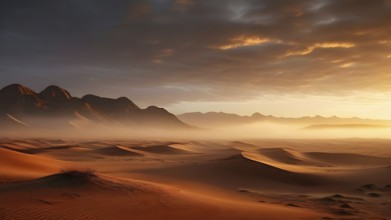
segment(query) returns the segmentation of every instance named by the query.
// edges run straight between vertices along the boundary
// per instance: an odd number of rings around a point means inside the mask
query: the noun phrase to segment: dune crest
[[[131,148],[133,149],[150,153],[161,154],[189,154],[193,152],[187,150],[176,147],[169,145],[151,145],[149,146],[135,146]]]
[[[51,173],[59,170],[65,163],[52,159],[35,155],[31,155],[4,148],[0,148],[0,180],[5,179],[9,179],[28,178],[35,177]]]
[[[100,154],[108,156],[120,156],[118,157],[125,156],[143,156],[143,154],[129,150],[128,148],[116,145],[113,146],[105,147],[97,149],[94,151],[98,154]]]

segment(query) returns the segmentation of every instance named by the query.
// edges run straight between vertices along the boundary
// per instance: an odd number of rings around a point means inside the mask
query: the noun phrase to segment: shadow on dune
[[[264,148],[258,150],[257,153],[275,161],[286,164],[293,165],[315,166],[326,166],[326,164],[322,164],[318,161],[314,160],[306,155],[300,152],[288,149],[280,148]]]
[[[150,153],[161,154],[191,154],[192,152],[181,149],[167,145],[153,145],[151,146],[135,146],[131,148],[137,150],[138,150]]]
[[[113,146],[112,146],[96,149],[95,152],[96,153],[107,156],[115,156],[119,157],[132,156],[143,156],[143,154],[131,151],[116,145],[115,145]]]
[[[37,148],[19,148],[4,146],[2,148],[15,151],[18,152],[28,154],[38,154],[47,152],[53,150],[66,150],[75,147],[80,147],[77,145],[61,145],[57,146],[53,146]]]
[[[16,191],[21,192],[25,191],[38,192],[41,190],[51,190],[68,189],[88,191],[107,191],[124,193],[127,192],[149,192],[152,188],[148,185],[141,183],[137,183],[137,181],[131,182],[124,182],[114,181],[110,178],[104,177],[98,175],[92,170],[71,170],[67,171],[62,171],[62,172],[32,180],[20,182],[14,182],[2,184],[0,186],[0,192],[9,192]]]
[[[295,187],[300,186],[304,187],[313,186],[318,186],[330,183],[325,177],[311,174],[298,173],[287,171],[282,169],[249,159],[242,154],[238,154],[227,158],[215,160],[207,161],[185,165],[160,168],[154,169],[139,170],[137,172],[170,177],[182,180],[189,180],[201,183],[214,185],[227,188],[234,188],[236,189],[242,187],[261,188],[270,186],[271,189],[277,186]]]
[[[0,186],[0,190],[24,190],[39,189],[43,189],[57,187],[67,188],[70,187],[74,188],[79,187],[96,185],[96,183],[102,181],[94,172],[90,171],[67,171],[51,175],[36,179],[27,181],[10,183],[4,184]]]

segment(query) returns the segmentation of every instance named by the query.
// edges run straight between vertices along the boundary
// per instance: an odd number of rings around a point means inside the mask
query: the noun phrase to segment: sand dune
[[[314,219],[317,215],[308,210],[299,210],[292,208],[266,204],[250,204],[252,203],[226,200],[218,200],[185,192],[169,187],[146,182],[131,180],[121,180],[78,171],[65,172],[25,182],[0,185],[1,198],[9,200],[8,204],[0,203],[0,217],[8,219],[24,219],[28,218],[37,219],[129,219],[226,219],[259,219],[262,215],[262,219],[281,219],[288,215],[292,219]],[[25,209],[27,204],[29,208]]]
[[[149,146],[135,146],[131,148],[137,150],[138,150],[150,153],[161,154],[187,154],[192,153],[192,152],[182,149],[168,145],[153,145]]]
[[[316,161],[304,154],[300,152],[288,149],[278,148],[263,148],[258,150],[259,153],[273,160],[277,161],[281,163],[295,165],[320,165],[320,164],[316,162]]]
[[[38,147],[26,146],[22,145],[19,143],[19,144],[10,146],[9,144],[4,146],[3,148],[27,154],[39,154],[43,153],[48,152],[59,150],[68,150],[72,148],[77,148],[81,146],[75,145],[64,145],[52,146]]]
[[[331,167],[346,166],[367,166],[371,167],[382,166],[386,166],[391,164],[391,158],[385,157],[381,157],[357,154],[353,153],[312,152],[301,152],[289,149],[279,148],[260,148],[259,150],[246,152],[247,157],[260,162],[279,167],[279,168],[286,169],[293,171],[301,170],[306,169],[302,167],[304,166],[320,168],[324,168],[327,169]]]
[[[157,169],[146,170],[140,171],[151,173],[155,175],[168,176],[175,178],[185,179],[189,181],[193,181],[210,184],[220,187],[235,189],[242,188],[253,188],[258,189],[263,188],[271,184],[275,184],[274,186],[284,187],[288,185],[293,185],[297,187],[304,187],[310,185],[314,186],[315,185],[324,184],[324,180],[319,176],[292,172],[259,162],[248,158],[242,154],[237,154],[226,158],[201,162],[188,165],[184,165],[168,167]]]
[[[391,173],[389,141],[383,140],[278,140],[212,141],[203,140],[178,142],[163,140],[146,141],[118,140],[70,140],[18,139],[2,138],[0,142],[0,196],[0,219],[126,219],[130,216],[134,219],[261,219],[339,219],[347,217],[354,219],[380,219],[387,216],[391,195]],[[93,168],[96,172],[72,172],[84,168]],[[59,172],[70,167],[71,171]],[[271,148],[270,146],[285,146]],[[337,199],[333,195],[340,195]]]
[[[3,148],[0,148],[0,180],[9,179],[15,179],[29,177],[34,177],[58,171],[65,163],[55,160],[33,155],[30,155]]]
[[[27,154],[36,154],[44,152],[44,150],[43,149],[35,148],[24,147],[16,145],[14,146],[6,146],[8,145],[2,147],[5,149],[6,149],[22,153]]]
[[[46,188],[52,188],[56,189],[61,188],[70,188],[72,189],[81,188],[88,191],[101,190],[113,191],[128,192],[135,192],[133,191],[144,192],[151,191],[151,186],[146,185],[136,181],[130,182],[133,184],[129,184],[129,180],[126,185],[124,180],[123,184],[119,183],[116,179],[102,176],[98,176],[93,170],[82,170],[71,169],[69,170],[65,170],[61,172],[28,181],[16,182],[4,184],[0,187],[0,190],[4,191],[19,190],[38,190],[43,187]]]
[[[102,155],[109,156],[115,156],[119,157],[124,156],[143,156],[143,154],[131,151],[124,147],[123,147],[115,145],[113,146],[106,147],[100,148],[95,150],[95,153]]]

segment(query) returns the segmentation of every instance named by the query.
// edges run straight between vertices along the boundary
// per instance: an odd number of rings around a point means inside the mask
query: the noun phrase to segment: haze
[[[201,220],[349,220],[356,219],[391,220],[391,0],[0,0],[0,219],[50,219],[67,220],[72,219]]]

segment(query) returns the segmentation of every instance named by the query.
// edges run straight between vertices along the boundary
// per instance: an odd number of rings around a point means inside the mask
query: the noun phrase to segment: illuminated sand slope
[[[391,214],[391,141],[380,139],[299,140],[208,141],[113,141],[62,139],[10,139],[2,138],[0,142],[0,219],[191,219],[387,219]]]

